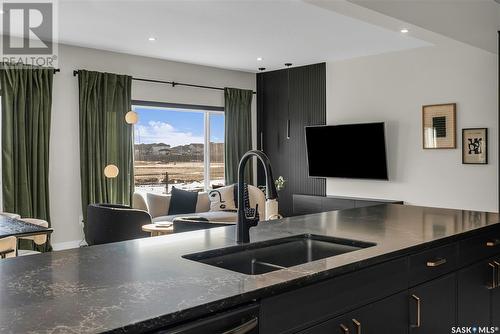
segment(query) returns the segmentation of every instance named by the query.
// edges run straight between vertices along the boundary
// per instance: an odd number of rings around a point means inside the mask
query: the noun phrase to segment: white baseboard
[[[75,248],[79,248],[82,241],[80,240],[74,240],[70,241],[57,243],[52,243],[53,250],[57,251],[60,250],[70,249]]]

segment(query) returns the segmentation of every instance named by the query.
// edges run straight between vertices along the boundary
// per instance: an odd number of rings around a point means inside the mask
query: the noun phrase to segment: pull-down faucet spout
[[[257,216],[258,212],[258,206],[254,209],[245,208],[244,197],[244,173],[246,164],[251,157],[256,156],[263,166],[265,172],[266,184],[266,201],[277,199],[277,191],[274,182],[270,161],[266,154],[261,151],[255,150],[250,150],[244,154],[239,163],[238,170],[238,210],[237,233],[237,243],[247,243],[250,241],[249,230],[252,226],[256,226],[258,222]]]

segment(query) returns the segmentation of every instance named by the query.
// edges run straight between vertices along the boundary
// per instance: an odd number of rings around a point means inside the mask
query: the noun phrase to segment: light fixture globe
[[[137,123],[139,118],[137,113],[133,111],[130,111],[126,113],[125,118],[126,123],[131,124],[135,124]]]
[[[115,178],[118,176],[119,172],[119,170],[117,166],[113,164],[108,164],[104,169],[104,173],[105,177],[110,178]]]

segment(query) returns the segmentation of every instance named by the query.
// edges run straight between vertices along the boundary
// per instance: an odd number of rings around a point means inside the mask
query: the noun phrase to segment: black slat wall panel
[[[308,178],[304,126],[309,125],[317,125],[326,124],[326,63],[291,68],[287,69],[257,74],[257,80],[258,148],[263,150],[270,158],[273,168],[274,177],[284,176],[288,181],[285,189],[279,193],[279,201],[280,213],[286,216],[292,215],[292,194],[303,194],[323,196],[326,194],[326,179]],[[262,169],[258,169],[258,176],[259,185],[265,183]],[[286,139],[287,119],[290,119],[290,139]],[[290,82],[288,86],[288,73],[290,78]]]
[[[292,69],[290,72],[290,110],[292,122],[292,131],[290,141],[292,152],[291,160],[292,172],[289,179],[300,181],[292,183],[292,193],[299,194],[303,194],[326,195],[326,179],[308,178],[304,125],[322,125],[326,124],[326,65],[323,63],[314,65]]]

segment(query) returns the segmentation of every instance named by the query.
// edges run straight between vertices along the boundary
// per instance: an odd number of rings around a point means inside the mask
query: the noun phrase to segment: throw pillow
[[[234,199],[234,191],[235,185],[231,185],[229,186],[223,187],[212,190],[209,193],[210,207],[210,211],[237,211],[236,205]]]
[[[196,206],[198,198],[198,192],[193,192],[187,191],[173,187],[171,193],[170,205],[169,206],[168,215],[191,214],[196,212]]]

